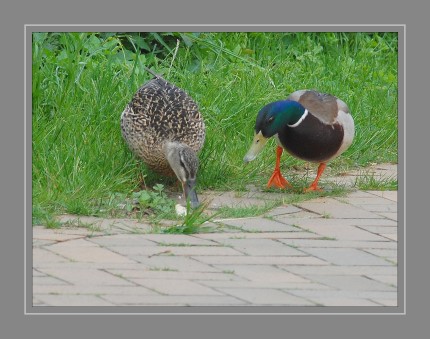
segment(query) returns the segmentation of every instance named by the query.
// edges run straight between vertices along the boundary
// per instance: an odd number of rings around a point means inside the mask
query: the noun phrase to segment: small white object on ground
[[[176,214],[180,216],[185,216],[187,213],[187,211],[185,207],[179,204],[176,204],[175,206]]]

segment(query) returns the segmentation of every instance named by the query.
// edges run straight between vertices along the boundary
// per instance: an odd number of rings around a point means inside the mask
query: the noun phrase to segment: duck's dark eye
[[[270,123],[274,120],[274,116],[272,116],[266,120],[268,121],[266,122]]]

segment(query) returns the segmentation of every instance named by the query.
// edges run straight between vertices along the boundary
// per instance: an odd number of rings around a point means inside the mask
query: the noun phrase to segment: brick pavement
[[[215,220],[216,232],[187,235],[163,234],[149,234],[150,225],[134,220],[119,219],[109,220],[81,216],[80,221],[98,226],[93,228],[65,226],[54,230],[33,226],[33,306],[221,306],[323,306],[397,306],[397,191],[355,191],[344,197],[319,198],[304,202],[280,206],[259,217]],[[249,196],[239,196],[227,191],[212,201],[215,207],[231,204],[251,204],[279,197],[279,193]],[[382,171],[395,172],[395,168],[386,165]],[[64,216],[64,220],[77,217]]]

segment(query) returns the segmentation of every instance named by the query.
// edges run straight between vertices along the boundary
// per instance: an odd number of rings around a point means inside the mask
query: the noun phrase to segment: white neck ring
[[[291,125],[287,125],[290,127],[294,127],[293,128],[298,126],[306,117],[308,115],[308,111],[306,108],[303,114],[297,122]]]

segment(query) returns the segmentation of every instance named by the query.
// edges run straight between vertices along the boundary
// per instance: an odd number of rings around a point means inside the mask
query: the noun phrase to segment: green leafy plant
[[[149,209],[154,213],[158,215],[159,214],[165,215],[174,213],[175,209],[175,202],[167,196],[167,195],[164,191],[164,185],[158,184],[153,187],[154,191],[144,190],[137,192],[133,192],[132,198],[136,200],[141,208]]]

